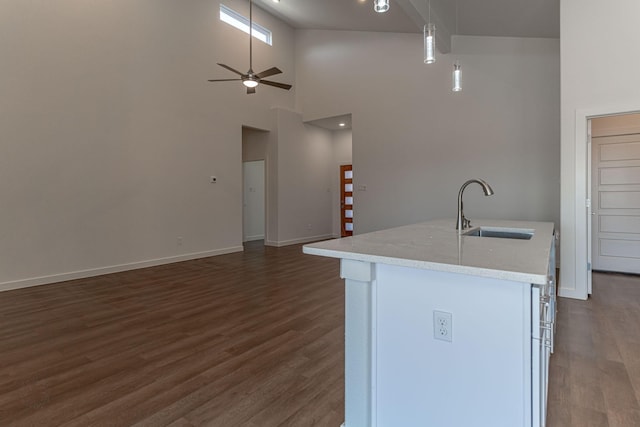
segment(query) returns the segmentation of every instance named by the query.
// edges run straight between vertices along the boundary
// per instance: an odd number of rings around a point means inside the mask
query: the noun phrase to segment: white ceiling
[[[419,29],[412,19],[399,7],[391,7],[387,13],[381,14],[373,11],[373,0],[362,1],[358,0],[282,0],[278,3],[274,3],[273,0],[254,0],[255,4],[283,20],[295,28],[335,30],[370,31],[395,32],[415,32]]]
[[[560,0],[459,0],[458,24],[459,28],[458,34],[465,35],[496,36],[523,37],[560,38]]]
[[[559,38],[559,0],[431,0],[432,14],[437,15],[432,21],[443,23],[448,27],[447,33],[453,34],[487,36],[526,37]],[[270,0],[255,0],[256,5],[279,17],[295,28],[392,32],[421,32],[426,16],[428,0],[391,0],[390,12],[380,14],[373,11],[373,0],[280,0],[279,4]],[[456,15],[456,1],[458,10]]]
[[[307,123],[333,131],[340,130],[351,129],[352,125],[352,115],[350,114],[343,115],[337,116],[314,120],[306,122]],[[341,123],[345,126],[340,126]]]

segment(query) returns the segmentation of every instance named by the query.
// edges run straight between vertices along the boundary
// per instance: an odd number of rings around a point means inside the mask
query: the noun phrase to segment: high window
[[[222,4],[220,4],[220,20],[227,23],[244,32],[249,34],[249,27],[250,23],[249,19],[243,16],[237,12]],[[271,46],[272,44],[272,35],[271,31],[253,22],[252,25],[252,36]]]

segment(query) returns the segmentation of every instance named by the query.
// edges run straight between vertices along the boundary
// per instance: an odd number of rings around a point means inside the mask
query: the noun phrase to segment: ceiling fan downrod
[[[266,77],[282,73],[277,67],[273,67],[259,73],[254,73],[252,66],[252,50],[253,28],[252,9],[253,1],[249,0],[249,69],[246,73],[242,73],[235,69],[227,65],[220,63],[218,65],[240,76],[239,78],[231,79],[217,79],[209,80],[210,82],[227,81],[241,81],[243,85],[247,88],[247,94],[252,94],[256,92],[256,87],[261,83],[265,85],[271,86],[287,90],[291,89],[292,85],[266,80],[262,80]]]

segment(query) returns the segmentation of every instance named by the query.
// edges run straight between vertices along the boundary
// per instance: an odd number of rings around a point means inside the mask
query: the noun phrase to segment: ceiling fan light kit
[[[390,7],[389,0],[374,0],[374,10],[379,13],[383,13],[388,11]]]
[[[254,77],[250,77],[242,80],[243,85],[249,88],[255,88],[259,83]]]
[[[286,90],[290,90],[293,85],[266,80],[263,78],[282,73],[282,71],[276,67],[273,67],[259,73],[254,73],[252,66],[252,46],[253,32],[252,9],[253,0],[249,0],[249,7],[250,14],[249,21],[249,69],[245,74],[227,65],[220,63],[218,65],[240,76],[239,78],[231,79],[214,79],[208,80],[209,82],[232,81],[241,81],[243,85],[247,88],[246,93],[249,94],[255,94],[257,85],[262,84],[275,87]]]

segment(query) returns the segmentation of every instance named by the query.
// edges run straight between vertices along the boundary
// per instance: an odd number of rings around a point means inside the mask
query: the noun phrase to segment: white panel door
[[[243,197],[244,201],[243,206],[243,241],[264,240],[265,228],[265,164],[264,160],[257,161],[243,162]]]
[[[593,223],[592,254],[593,270],[599,270],[632,273],[640,273],[640,134],[592,138],[592,190],[593,204],[592,215]]]

